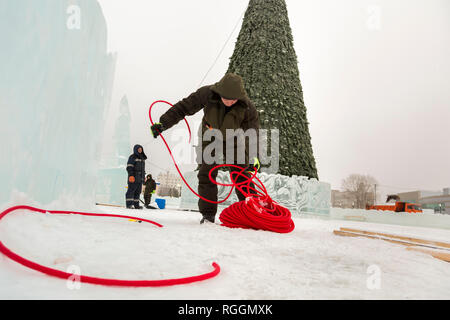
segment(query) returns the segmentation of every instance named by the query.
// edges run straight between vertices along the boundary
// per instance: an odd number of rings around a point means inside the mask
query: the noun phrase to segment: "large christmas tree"
[[[312,148],[299,74],[296,55],[293,45],[293,41],[285,0],[250,0],[229,66],[228,72],[233,72],[240,75],[244,80],[247,92],[250,98],[255,104],[259,112],[261,127],[265,129],[279,129],[280,136],[279,173],[290,176],[295,175],[307,176],[311,178],[318,178],[316,166]]]

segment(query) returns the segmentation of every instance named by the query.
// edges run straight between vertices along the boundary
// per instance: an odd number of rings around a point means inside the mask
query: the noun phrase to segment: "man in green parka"
[[[192,115],[203,109],[204,115],[202,121],[202,138],[205,131],[212,129],[219,130],[223,138],[223,159],[226,159],[228,164],[235,164],[246,168],[245,175],[249,176],[249,171],[259,170],[259,162],[256,154],[252,154],[249,162],[248,144],[242,148],[233,143],[233,150],[226,146],[226,130],[231,129],[235,130],[242,129],[244,132],[249,129],[253,129],[257,132],[260,127],[258,113],[254,105],[247,96],[242,78],[234,73],[227,73],[221,80],[213,85],[204,86],[177,103],[160,117],[160,122],[153,125],[151,129],[155,138],[162,132],[172,127],[187,116]],[[217,201],[218,187],[209,180],[209,171],[218,164],[201,162],[199,166],[198,177],[199,181],[198,190],[199,195],[212,201]],[[198,203],[200,213],[204,216],[200,223],[207,221],[214,222],[217,211],[217,205],[200,199]],[[233,152],[234,157],[233,163],[229,162],[226,154],[228,148],[228,153]],[[246,197],[236,188],[237,196],[241,202]],[[202,152],[212,142],[202,140]],[[237,176],[237,183],[246,180],[243,176]],[[215,180],[219,171],[215,170],[211,177]],[[243,150],[245,151],[245,158],[237,152]],[[231,167],[229,171],[241,171]]]
[[[148,174],[145,181],[144,186],[145,184],[144,197],[144,203],[146,208],[149,209],[152,195],[155,192],[156,188],[156,183],[151,174]]]

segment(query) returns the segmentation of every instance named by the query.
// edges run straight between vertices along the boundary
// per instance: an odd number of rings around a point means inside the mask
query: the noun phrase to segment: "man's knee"
[[[202,184],[214,184],[210,181],[209,174],[211,169],[215,167],[211,165],[201,165],[199,169],[199,171],[197,175],[199,183],[199,185]],[[211,176],[214,180],[218,177],[217,176],[218,173],[216,169],[211,175]]]
[[[136,186],[134,184],[128,183],[127,194],[134,194]]]

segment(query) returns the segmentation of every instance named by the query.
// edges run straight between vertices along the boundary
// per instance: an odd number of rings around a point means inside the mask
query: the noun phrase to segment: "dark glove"
[[[151,126],[151,131],[154,138],[156,138],[165,130],[164,126],[160,123],[156,123]]]
[[[252,172],[256,171],[258,172],[260,168],[260,163],[258,158],[256,157],[254,157],[254,161],[253,164],[251,164],[244,170],[248,172]]]

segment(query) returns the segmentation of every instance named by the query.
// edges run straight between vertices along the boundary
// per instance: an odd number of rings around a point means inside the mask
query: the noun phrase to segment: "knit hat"
[[[215,92],[225,99],[230,100],[241,100],[247,97],[247,94],[245,90],[243,81],[240,76],[233,73],[227,73],[220,81],[211,86],[211,90]]]

